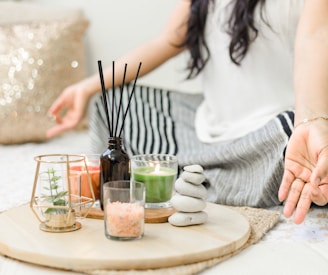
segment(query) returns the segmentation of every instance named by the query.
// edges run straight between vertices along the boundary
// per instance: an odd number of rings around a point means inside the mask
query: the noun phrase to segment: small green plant
[[[55,206],[65,206],[67,205],[67,201],[65,197],[67,195],[68,191],[60,191],[58,182],[61,178],[61,176],[56,176],[56,171],[52,168],[48,169],[46,173],[47,175],[49,185],[48,186],[44,186],[44,189],[48,191],[48,195],[44,195],[45,200],[53,204]],[[67,212],[67,209],[53,208],[50,207],[44,212],[48,214],[54,213],[59,214],[63,214]]]

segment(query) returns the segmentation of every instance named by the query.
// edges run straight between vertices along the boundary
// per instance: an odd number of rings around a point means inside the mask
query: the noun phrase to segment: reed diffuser
[[[123,77],[119,92],[119,97],[116,96],[114,87],[115,73],[115,62],[112,63],[112,94],[109,98],[105,86],[101,62],[102,61],[98,61],[98,65],[102,91],[102,101],[106,117],[109,137],[108,140],[108,147],[106,151],[101,154],[100,161],[100,184],[99,188],[101,209],[103,210],[103,185],[107,182],[117,180],[130,180],[130,169],[129,165],[130,159],[127,153],[124,151],[122,141],[122,133],[124,126],[124,122],[130,107],[130,103],[134,93],[136,83],[141,66],[140,62],[133,85],[132,90],[128,98],[128,103],[124,110],[122,99],[125,85],[125,79],[127,67],[127,64],[125,64]]]

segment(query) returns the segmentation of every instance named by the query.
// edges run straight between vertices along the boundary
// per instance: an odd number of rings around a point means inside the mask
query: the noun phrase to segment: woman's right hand
[[[82,81],[67,87],[64,89],[60,96],[55,100],[49,110],[49,114],[54,117],[55,122],[56,120],[56,125],[49,129],[46,134],[47,138],[51,138],[60,134],[77,126],[84,116],[87,108],[90,96],[85,90],[86,84],[85,86],[84,81]]]

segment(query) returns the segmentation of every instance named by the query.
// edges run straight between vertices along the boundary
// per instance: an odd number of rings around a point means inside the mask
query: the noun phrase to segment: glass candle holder
[[[94,193],[95,201],[99,200],[100,196],[99,192],[100,184],[100,154],[83,154],[84,158],[85,156],[86,165],[88,169],[88,173],[87,173],[85,165],[83,162],[72,165],[71,168],[72,173],[77,173],[81,175],[81,179],[80,194],[82,197],[86,197],[88,198],[92,197],[92,192]],[[92,190],[90,189],[89,184],[89,175],[91,180],[92,186]]]
[[[108,239],[117,240],[133,240],[142,238],[144,231],[144,219],[145,191],[145,187],[143,183],[133,181],[121,180],[113,181],[108,182],[103,185],[104,217],[105,235]]]
[[[90,179],[85,159],[83,155],[61,154],[48,154],[46,155],[39,155],[34,158],[37,163],[35,174],[30,206],[32,210],[40,222],[40,229],[49,232],[67,232],[76,230],[80,228],[81,224],[75,220],[78,217],[85,217],[92,206],[94,202],[94,197],[93,193],[88,197],[81,196],[81,174],[70,168],[78,165],[82,165],[87,173],[87,178]],[[92,187],[91,180],[88,180],[89,191]]]
[[[178,167],[178,161],[176,156],[163,154],[152,154],[148,155],[137,155],[131,157],[131,178],[136,181],[144,183],[146,188],[146,201],[145,208],[168,208],[172,206],[170,201],[172,197],[174,189],[174,183],[177,177]]]

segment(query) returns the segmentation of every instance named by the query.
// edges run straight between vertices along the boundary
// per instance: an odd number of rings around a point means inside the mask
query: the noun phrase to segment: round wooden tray
[[[205,210],[208,214],[209,218],[205,224],[186,227],[176,227],[166,223],[145,223],[145,235],[141,240],[129,241],[118,241],[108,240],[104,234],[104,222],[97,219],[81,219],[82,229],[73,232],[63,233],[52,233],[44,232],[39,229],[39,223],[27,204],[0,214],[0,252],[5,255],[23,261],[50,267],[73,270],[94,269],[115,269],[119,270],[161,268],[193,263],[225,255],[238,249],[248,240],[250,233],[250,226],[246,218],[240,214],[228,208],[215,204],[208,203]]]

